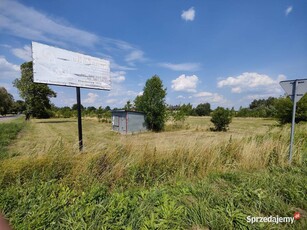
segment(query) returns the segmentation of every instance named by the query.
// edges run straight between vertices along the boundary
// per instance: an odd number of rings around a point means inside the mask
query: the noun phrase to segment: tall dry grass
[[[110,126],[93,120],[84,120],[83,125],[85,147],[83,152],[78,152],[77,122],[73,119],[32,120],[11,144],[5,157],[0,162],[0,208],[15,229],[127,229],[247,229],[251,228],[280,229],[306,229],[306,182],[307,124],[296,125],[295,147],[293,163],[302,167],[288,167],[289,126],[278,127],[273,120],[253,119],[234,119],[228,132],[211,132],[209,118],[190,118],[182,129],[167,127],[169,131],[158,133],[151,132],[134,135],[120,135],[110,131]],[[277,224],[251,225],[246,222],[246,216],[292,216],[295,211],[301,212],[302,218],[293,224]]]
[[[78,143],[76,139],[76,121],[71,119],[61,120],[50,120],[46,121],[34,120],[10,148],[13,157],[2,161],[0,167],[2,171],[0,181],[3,185],[17,179],[24,181],[36,177],[44,179],[67,179],[76,183],[85,183],[82,178],[107,181],[111,184],[115,183],[138,184],[148,185],[180,179],[191,180],[202,178],[211,172],[223,172],[237,170],[244,170],[249,171],[277,166],[283,167],[288,165],[289,126],[278,127],[273,121],[258,119],[239,119],[235,121],[229,132],[220,133],[208,131],[210,125],[207,118],[202,119],[197,120],[190,120],[189,129],[158,133],[149,132],[141,134],[124,136],[111,131],[109,125],[99,123],[93,120],[84,120],[84,137],[85,148],[83,152],[78,152]],[[307,134],[306,130],[307,124],[300,124],[296,128],[295,150],[292,164],[303,164],[303,156],[307,151],[306,140]],[[245,123],[254,125],[249,127]]]

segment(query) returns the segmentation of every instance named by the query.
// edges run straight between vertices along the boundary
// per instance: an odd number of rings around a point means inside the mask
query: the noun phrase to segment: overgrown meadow
[[[210,132],[210,117],[191,117],[183,124],[168,124],[164,132],[157,133],[151,132],[128,135],[121,135],[111,131],[111,125],[87,118],[83,119],[84,151],[78,152],[77,119],[61,119],[33,120],[26,122],[19,120],[0,124],[0,209],[15,229],[198,229],[307,229],[307,123],[301,123],[296,126],[295,145],[292,165],[288,164],[288,154],[290,125],[280,126],[274,120],[250,118],[234,118],[228,132]],[[293,223],[248,223],[247,216],[270,216],[293,217],[294,212],[300,212],[301,218]]]

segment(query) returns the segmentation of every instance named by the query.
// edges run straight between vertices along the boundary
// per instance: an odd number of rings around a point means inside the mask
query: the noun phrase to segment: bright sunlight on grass
[[[78,152],[77,127],[77,119],[60,119],[32,120],[25,126],[20,122],[8,124],[14,127],[18,124],[25,128],[5,151],[7,156],[0,161],[0,208],[16,229],[212,229],[304,229],[307,225],[306,217],[307,203],[307,124],[302,123],[296,126],[295,149],[292,166],[288,164],[289,126],[278,126],[274,120],[249,118],[233,118],[229,132],[210,132],[210,117],[189,117],[182,129],[173,129],[169,126],[165,132],[157,133],[152,132],[130,135],[121,135],[111,131],[110,124],[100,123],[94,119],[84,119],[83,123],[84,143],[85,147],[83,152]],[[292,224],[256,223],[252,224],[247,222],[247,216],[270,216],[293,217],[294,212],[300,212],[302,218]],[[1,140],[9,140],[1,135]]]

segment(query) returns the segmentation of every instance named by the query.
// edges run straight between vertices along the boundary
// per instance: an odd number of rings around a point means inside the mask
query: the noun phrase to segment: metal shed
[[[122,134],[127,134],[141,132],[147,131],[147,129],[145,121],[145,117],[144,113],[135,111],[119,110],[113,110],[112,113],[112,129]]]

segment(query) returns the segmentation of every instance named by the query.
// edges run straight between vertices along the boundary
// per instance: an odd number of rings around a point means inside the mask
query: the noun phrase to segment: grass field
[[[9,122],[12,120],[10,119],[5,119],[0,121],[0,159],[2,159],[8,157],[8,150],[7,148],[11,141],[12,140],[15,138],[16,138],[17,134],[21,131],[25,124],[24,123],[21,119],[19,119],[14,122]]]
[[[234,118],[228,132],[210,132],[210,117],[189,117],[182,129],[175,128],[170,124],[166,127],[167,131],[159,133],[150,132],[131,135],[121,135],[111,131],[111,124],[100,123],[95,119],[83,119],[84,151],[80,153],[78,149],[77,119],[63,119],[31,120],[5,150],[4,156],[0,163],[0,208],[9,219],[16,229],[207,229],[303,229],[307,227],[306,213],[307,207],[307,124],[296,125],[295,146],[292,165],[288,165],[289,126],[278,126],[275,120],[248,118]],[[247,222],[247,216],[292,216],[296,210],[301,213],[301,219],[292,224],[256,223],[252,224]],[[21,121],[12,121],[12,125]]]

